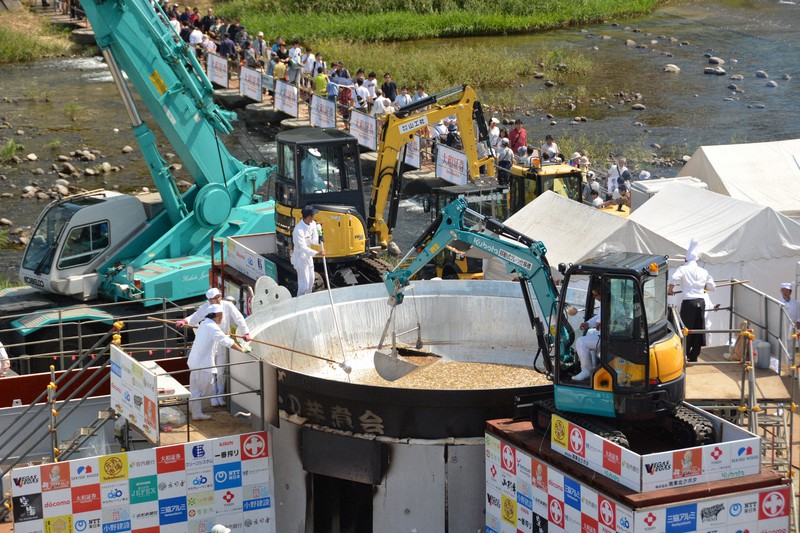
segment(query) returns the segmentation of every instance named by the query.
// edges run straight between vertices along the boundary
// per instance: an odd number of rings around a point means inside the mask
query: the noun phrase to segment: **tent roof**
[[[800,139],[782,141],[712,146],[702,146],[694,153],[691,159],[679,172],[678,176],[694,176],[707,183],[710,190],[734,198],[768,206],[788,216],[800,216],[800,190],[797,186],[800,181]]]
[[[646,230],[645,235],[656,234],[666,239],[681,250],[682,256],[692,237],[699,239],[700,260],[712,264],[752,261],[796,256],[800,255],[800,224],[767,206],[739,200],[679,183],[674,183],[666,187],[631,214],[629,220]]]

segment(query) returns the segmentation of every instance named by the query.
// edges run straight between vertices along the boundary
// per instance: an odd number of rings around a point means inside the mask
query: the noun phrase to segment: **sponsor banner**
[[[266,90],[272,92],[274,91],[275,84],[275,80],[273,76],[265,74],[262,74],[262,86],[263,90]]]
[[[553,416],[551,424],[551,449],[578,463],[599,473],[629,488],[640,492],[687,486],[719,480],[735,478],[760,473],[760,439],[740,428],[720,420],[728,441],[687,449],[642,455],[621,447],[558,416]]]
[[[336,104],[323,96],[313,95],[310,112],[310,123],[312,126],[326,128],[336,128]]]
[[[298,92],[296,87],[282,80],[277,80],[275,90],[275,94],[274,98],[275,108],[294,117],[298,117]]]
[[[350,121],[350,134],[356,137],[359,144],[371,150],[375,150],[377,145],[377,123],[376,119],[363,112],[356,110],[352,110]]]
[[[440,143],[437,148],[436,163],[436,176],[456,185],[465,185],[469,180],[468,170],[469,166],[467,157],[464,152],[457,150]]]
[[[158,414],[158,391],[156,375],[123,351],[118,346],[111,344],[111,396],[110,403],[116,412],[124,417],[142,433],[151,442],[158,444],[160,436]]]
[[[228,89],[228,67],[226,59],[216,54],[208,54],[207,59],[207,75],[212,84],[215,84]]]
[[[256,101],[261,103],[263,94],[261,72],[251,68],[243,66],[240,71],[240,76],[239,91],[241,95]]]
[[[275,513],[268,436],[264,431],[192,443],[173,445],[91,458],[15,469],[10,474],[15,529],[18,533],[59,531],[85,533],[111,533],[121,531],[152,532],[165,531],[194,531],[206,533],[217,523],[223,523],[240,533],[275,533]]]
[[[416,168],[420,168],[421,164],[420,145],[420,139],[419,135],[414,135],[412,141],[405,144],[404,164]]]
[[[486,434],[486,497],[485,501],[486,531],[546,532],[565,531],[608,533],[672,533],[700,531],[789,531],[791,500],[790,486],[782,485],[718,497],[674,502],[668,505],[639,509],[630,508],[507,442]],[[698,467],[708,451],[696,449],[654,455],[650,470],[660,475],[663,470],[670,476],[683,476],[683,471]],[[571,432],[568,424],[560,427],[565,431],[557,437],[569,452],[579,457],[581,446],[577,440],[570,445],[570,433],[574,438],[581,433]],[[614,448],[608,448],[612,453],[608,460],[615,464],[605,467],[612,472],[624,472],[624,459]],[[511,495],[511,489],[516,490],[516,498]]]

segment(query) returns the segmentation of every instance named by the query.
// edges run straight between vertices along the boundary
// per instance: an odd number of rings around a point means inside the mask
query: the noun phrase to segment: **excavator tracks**
[[[605,422],[602,418],[560,411],[555,406],[555,401],[547,399],[534,402],[531,415],[531,419],[536,430],[545,434],[549,429],[551,416],[554,414],[566,419],[620,446],[630,449],[638,448],[642,446],[651,449],[654,437],[664,443],[670,442],[669,446],[677,449],[701,446],[713,442],[715,437],[712,423],[702,416],[684,406],[679,406],[674,416],[658,422],[659,427],[628,427],[621,430]]]
[[[360,275],[364,277],[370,283],[382,282],[384,274],[392,269],[393,267],[390,263],[377,257],[373,256],[362,259],[357,263],[355,267],[358,271]]]
[[[533,403],[531,419],[534,427],[539,431],[544,433],[549,427],[549,423],[550,419],[553,414],[566,419],[601,437],[622,447],[630,449],[630,445],[626,436],[621,431],[617,430],[612,426],[603,422],[598,417],[591,417],[575,413],[570,413],[558,410],[555,405],[554,400],[540,400]],[[541,424],[546,420],[546,425]]]
[[[673,423],[673,431],[674,437],[682,447],[688,447],[701,446],[712,442],[714,438],[714,430],[711,422],[693,411],[683,406],[679,406],[674,416]]]

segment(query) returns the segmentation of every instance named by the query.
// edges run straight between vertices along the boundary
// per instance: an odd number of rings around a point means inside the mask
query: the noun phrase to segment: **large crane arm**
[[[192,209],[193,198],[204,187],[212,184],[227,191],[231,206],[248,205],[254,190],[266,181],[267,170],[247,166],[230,154],[217,135],[232,132],[231,120],[236,116],[219,108],[213,101],[213,88],[197,60],[194,50],[176,35],[160,8],[142,0],[85,0],[82,4],[95,33],[95,37],[114,74],[117,66],[127,75],[128,80],[149,110],[196,183],[196,189],[183,196]],[[139,120],[123,78],[115,76],[115,81],[120,91],[158,189],[168,208],[177,191],[168,169],[159,156],[151,133],[144,133],[146,126]],[[189,214],[177,199],[179,218],[184,218]]]
[[[399,266],[385,275],[385,284],[390,296],[390,305],[402,304],[404,290],[410,283],[411,278],[455,240],[460,241],[501,259],[506,263],[508,272],[515,273],[521,285],[531,324],[536,332],[540,349],[547,354],[552,353],[552,337],[549,327],[545,328],[540,317],[544,317],[549,325],[555,325],[559,303],[558,292],[546,256],[546,249],[543,243],[526,236],[496,220],[469,209],[465,200],[460,198],[444,207],[438,217],[418,240]],[[415,250],[417,255],[408,263],[408,258]],[[550,357],[544,357],[549,371]],[[534,300],[539,309],[537,313]]]
[[[367,225],[373,244],[385,247],[391,239],[391,233],[396,225],[397,211],[402,184],[398,167],[405,145],[412,141],[419,131],[455,114],[458,123],[464,150],[469,162],[468,173],[473,180],[479,177],[481,167],[486,167],[486,174],[494,175],[494,159],[490,149],[488,132],[481,105],[474,90],[469,85],[462,85],[421,99],[400,109],[395,113],[384,116],[368,215]],[[485,145],[483,158],[478,152],[478,143]],[[389,214],[384,218],[387,203],[389,207]]]

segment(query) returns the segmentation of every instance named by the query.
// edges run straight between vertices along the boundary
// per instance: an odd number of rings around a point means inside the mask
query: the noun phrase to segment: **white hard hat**
[[[581,154],[577,151],[573,153],[570,159],[572,160],[577,159],[579,159],[581,156]]]
[[[206,298],[210,300],[210,299],[215,298],[221,295],[221,291],[218,288],[214,287],[209,289],[206,293]]]

